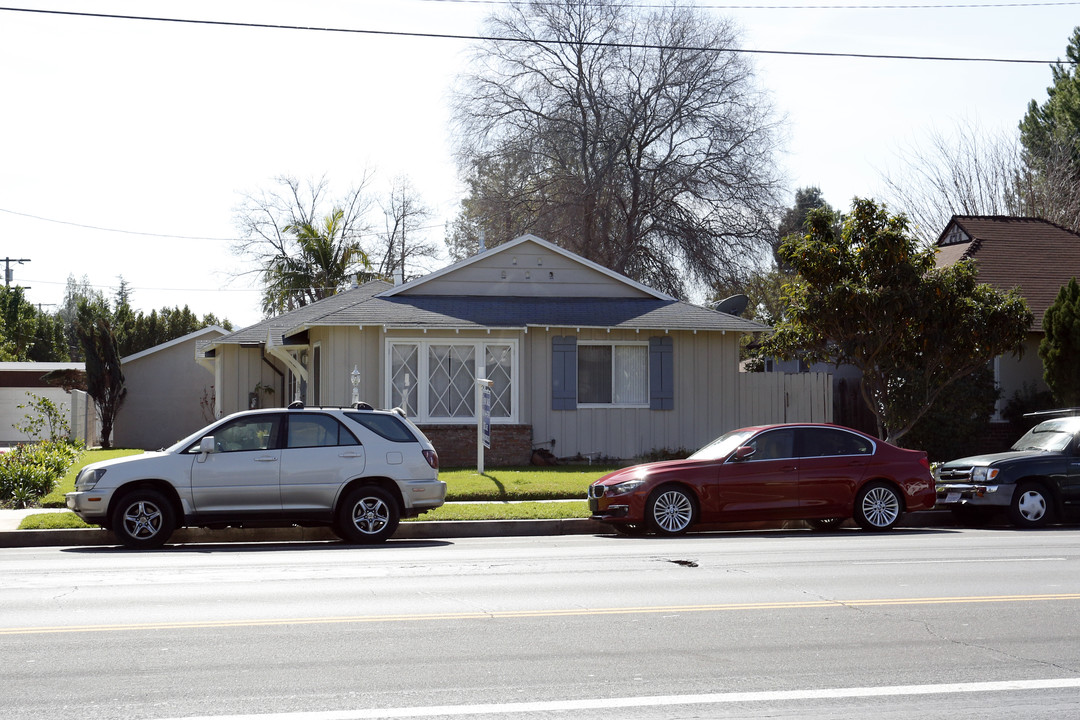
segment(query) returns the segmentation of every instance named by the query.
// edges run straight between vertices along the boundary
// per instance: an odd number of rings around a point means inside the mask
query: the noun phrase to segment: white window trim
[[[308,394],[312,399],[312,405],[321,405],[325,404],[324,398],[325,392],[323,387],[325,378],[324,377],[322,365],[322,342],[319,341],[313,344],[310,357],[309,376],[310,380],[308,390]],[[318,383],[314,382],[317,377]]]
[[[577,404],[578,409],[651,409],[649,397],[650,392],[649,381],[651,369],[651,358],[649,354],[650,345],[648,341],[626,341],[606,340],[598,341],[578,339],[577,348],[592,346],[609,346],[614,347],[639,346],[645,348],[647,366],[645,382],[645,393],[646,399],[643,404],[615,403],[584,403],[579,400]],[[614,381],[614,369],[615,355],[613,351],[611,374]],[[577,375],[580,384],[580,371]],[[614,398],[614,386],[611,394]]]
[[[430,376],[428,347],[432,345],[474,346],[474,377],[481,378],[486,371],[486,346],[511,346],[512,357],[510,394],[512,411],[510,417],[491,417],[492,424],[517,424],[520,410],[521,361],[519,340],[515,338],[476,338],[458,337],[428,338],[400,338],[388,339],[385,343],[385,369],[384,406],[390,407],[392,402],[393,350],[394,345],[418,345],[417,371],[420,387],[417,392],[417,417],[408,418],[416,423],[453,425],[475,423],[478,416],[451,418],[441,417],[433,418],[428,416],[428,383]]]

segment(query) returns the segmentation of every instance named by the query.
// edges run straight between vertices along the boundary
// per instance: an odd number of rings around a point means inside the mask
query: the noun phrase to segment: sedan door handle
[[[346,452],[348,453],[343,453],[339,454],[339,457],[346,458],[363,458],[365,453],[350,452]]]
[[[255,460],[257,462],[277,462],[278,458],[275,456],[262,456],[260,457],[256,457]]]

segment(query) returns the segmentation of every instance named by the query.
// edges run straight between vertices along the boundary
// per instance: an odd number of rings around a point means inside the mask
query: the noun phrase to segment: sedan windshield
[[[1043,422],[1031,429],[1012,446],[1012,450],[1038,450],[1054,452],[1060,452],[1065,450],[1072,440],[1077,429],[1077,422],[1075,418],[1070,418]]]
[[[690,456],[690,459],[707,460],[713,460],[722,459],[726,457],[737,448],[744,444],[744,441],[753,435],[755,431],[747,430],[736,430],[723,435],[705,446]]]

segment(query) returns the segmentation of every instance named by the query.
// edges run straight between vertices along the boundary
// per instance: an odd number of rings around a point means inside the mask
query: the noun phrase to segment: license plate
[[[947,494],[945,501],[947,503],[954,503],[959,502],[961,498],[961,494],[958,492],[951,492]]]

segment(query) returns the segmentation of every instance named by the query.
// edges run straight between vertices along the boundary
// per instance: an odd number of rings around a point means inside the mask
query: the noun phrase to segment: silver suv
[[[142,549],[161,547],[177,527],[327,526],[349,543],[382,543],[394,533],[401,517],[413,517],[444,504],[447,485],[438,479],[438,455],[424,434],[398,411],[377,411],[363,403],[351,408],[305,408],[297,403],[289,408],[248,411],[231,415],[161,451],[91,464],[79,472],[74,492],[66,494],[66,505],[85,521],[111,529],[126,547]]]

